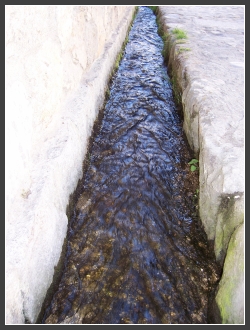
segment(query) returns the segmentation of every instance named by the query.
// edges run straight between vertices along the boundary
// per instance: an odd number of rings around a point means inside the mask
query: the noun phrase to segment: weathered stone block
[[[220,310],[222,319],[222,323],[243,324],[244,322],[244,287],[244,225],[242,224],[235,230],[231,238],[228,246],[227,253],[224,265],[223,271],[222,278],[219,284],[218,291],[216,298],[216,302]]]
[[[230,281],[225,280],[230,272],[229,261],[243,255],[244,244],[229,243],[236,230],[244,221],[244,74],[244,6],[160,6],[158,15],[162,30],[168,43],[166,56],[170,73],[175,81],[183,108],[184,123],[183,127],[190,145],[199,161],[199,179],[200,183],[199,200],[199,208],[200,216],[209,240],[213,243],[216,257],[218,261],[223,267],[223,276],[217,298],[224,323],[243,323],[244,290],[243,275],[244,267],[235,268],[233,272],[234,279]],[[186,31],[188,38],[178,43],[171,31],[177,27]],[[181,47],[187,47],[189,51],[179,51]],[[243,240],[243,228],[239,237]]]
[[[34,324],[40,311],[46,292],[52,281],[54,269],[58,262],[67,230],[67,222],[66,209],[69,199],[82,175],[82,166],[92,128],[98,113],[104,102],[105,92],[116,57],[120,51],[128,30],[134,10],[134,6],[78,6],[72,5],[46,6],[6,5],[6,12],[6,187],[6,324],[30,322]]]

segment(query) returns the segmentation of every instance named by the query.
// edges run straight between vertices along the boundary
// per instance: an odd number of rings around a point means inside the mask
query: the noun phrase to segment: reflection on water
[[[43,318],[43,323],[69,323],[110,324],[133,323],[137,324],[186,323],[207,323],[207,312],[208,294],[218,279],[218,274],[213,260],[209,253],[204,233],[197,224],[197,217],[194,217],[194,205],[193,198],[185,188],[185,179],[189,171],[186,165],[191,158],[182,129],[182,124],[174,103],[171,89],[161,53],[163,43],[157,32],[155,17],[149,8],[140,7],[131,31],[123,60],[114,79],[109,100],[106,106],[101,129],[93,144],[90,163],[84,183],[83,192],[75,206],[74,215],[69,223],[67,256],[63,275],[57,291]]]

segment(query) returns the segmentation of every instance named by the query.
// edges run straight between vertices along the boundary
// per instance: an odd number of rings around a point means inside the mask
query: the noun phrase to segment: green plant
[[[194,198],[198,198],[199,193],[199,189],[196,189],[196,190],[194,194]]]
[[[173,34],[175,35],[176,39],[186,39],[188,38],[186,32],[183,30],[179,28],[174,28],[172,31]]]
[[[124,49],[122,49],[122,50],[117,56],[114,67],[114,70],[117,71],[121,60],[123,56]]]
[[[110,95],[110,90],[108,86],[106,90],[105,97],[107,99],[109,99]]]
[[[171,81],[174,97],[175,100],[178,105],[181,105],[182,101],[182,98],[179,85],[178,84],[177,78],[175,74],[173,73],[172,72],[172,77],[170,79],[170,83]]]
[[[146,6],[149,7],[156,15],[156,13],[158,6]]]
[[[158,28],[157,32],[159,36],[163,37],[164,33],[163,25],[160,21],[158,15],[156,18],[156,21]]]
[[[191,166],[190,167],[191,172],[194,172],[197,168],[196,163],[197,165],[198,161],[197,159],[193,159],[189,162],[187,163]]]
[[[175,43],[178,44],[182,44],[186,43],[186,40],[184,39],[178,39],[180,40],[175,40]]]
[[[196,189],[194,193],[193,194],[193,200],[195,204],[198,202],[199,194],[199,189]],[[196,205],[196,209],[198,206],[199,205]]]
[[[178,50],[178,54],[183,52],[190,51],[192,50],[189,48],[184,47],[180,47]]]
[[[135,7],[133,15],[132,22],[133,22],[139,9],[139,6],[135,6]]]

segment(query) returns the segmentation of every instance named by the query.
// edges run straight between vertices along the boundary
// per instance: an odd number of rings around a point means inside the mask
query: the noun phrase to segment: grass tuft
[[[172,31],[172,32],[178,40],[181,39],[186,39],[188,38],[186,32],[183,30],[179,28],[174,28]]]
[[[180,47],[178,50],[178,54],[181,53],[188,51],[191,51],[191,49],[186,47]]]

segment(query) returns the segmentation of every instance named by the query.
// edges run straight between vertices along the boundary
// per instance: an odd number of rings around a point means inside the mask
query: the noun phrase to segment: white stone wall
[[[5,5],[5,50],[6,54],[5,61],[6,74],[5,78],[6,116],[6,170],[5,174],[6,182],[5,200],[6,206],[6,324],[20,324],[26,321],[34,323],[39,313],[47,290],[52,280],[54,269],[59,259],[67,228],[66,208],[70,196],[82,175],[82,162],[86,153],[87,143],[96,116],[103,103],[105,90],[116,56],[120,50],[133,16],[134,6],[119,6],[29,5]]]

